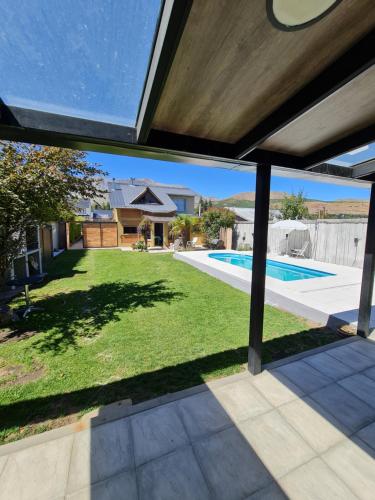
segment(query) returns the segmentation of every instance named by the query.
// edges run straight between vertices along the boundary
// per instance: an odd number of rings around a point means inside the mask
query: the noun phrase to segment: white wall
[[[304,221],[309,230],[289,232],[288,243],[285,236],[288,231],[281,229],[272,229],[272,224],[269,225],[268,236],[268,251],[272,253],[279,254],[284,253],[292,248],[302,248],[304,241],[309,241],[307,256],[313,259],[320,261],[362,268],[363,263],[367,224],[367,219],[340,220],[338,219],[325,219],[314,221]],[[252,234],[254,230],[254,223],[241,223],[235,225],[233,233],[234,235],[233,248],[239,249],[241,244],[249,244],[252,248],[253,244]],[[354,239],[358,237],[358,244],[356,245]]]

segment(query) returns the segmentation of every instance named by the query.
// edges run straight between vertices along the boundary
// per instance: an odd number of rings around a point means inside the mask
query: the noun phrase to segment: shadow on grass
[[[34,305],[43,308],[43,312],[29,316],[26,327],[34,334],[47,333],[33,342],[33,348],[43,352],[51,352],[57,355],[71,347],[79,347],[78,339],[89,339],[99,334],[101,330],[107,323],[120,320],[122,312],[135,310],[139,308],[150,308],[159,303],[170,303],[183,297],[182,293],[169,289],[165,280],[159,280],[148,283],[128,282],[112,282],[93,286],[87,290],[78,290],[60,293],[34,301]],[[20,339],[26,331],[25,327],[21,322],[12,335]]]
[[[12,403],[0,407],[0,419],[4,428],[16,426],[23,426],[40,423],[46,420],[64,417],[97,406],[108,404],[123,399],[130,398],[134,404],[148,399],[195,386],[204,383],[204,378],[210,375],[217,376],[224,376],[223,370],[234,367],[233,373],[240,370],[240,366],[247,362],[247,347],[241,347],[237,349],[232,349],[157,370],[106,384],[78,390],[68,393],[36,398]],[[287,336],[265,341],[263,345],[263,360],[272,361],[338,340],[339,336],[323,327],[306,330]]]

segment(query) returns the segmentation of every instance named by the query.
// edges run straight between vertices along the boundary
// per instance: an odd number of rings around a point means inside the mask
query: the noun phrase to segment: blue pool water
[[[333,276],[334,274],[308,268],[285,263],[278,262],[273,260],[267,259],[266,270],[266,275],[283,281],[291,281],[323,277],[329,276]],[[232,253],[220,253],[216,254],[212,253],[209,257],[220,261],[251,270],[253,260],[252,256]]]

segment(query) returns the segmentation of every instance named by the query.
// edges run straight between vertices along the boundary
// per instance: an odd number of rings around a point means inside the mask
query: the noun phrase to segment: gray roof
[[[112,210],[96,209],[95,208],[92,212],[92,214],[93,218],[98,219],[111,219],[113,215]]]
[[[173,196],[195,196],[195,193],[191,190],[184,187],[148,185],[132,185],[116,182],[109,182],[108,186],[110,207],[115,208],[132,208],[154,213],[167,213],[176,211],[177,207],[173,201]],[[135,199],[142,195],[148,188],[162,204],[138,204],[132,203]]]
[[[248,208],[230,207],[226,207],[235,213],[237,217],[239,217],[249,222],[254,222],[255,216],[255,208]],[[270,218],[275,218],[279,216],[280,215],[280,211],[275,209],[271,209],[269,210]]]
[[[253,222],[255,217],[255,209],[253,208],[247,208],[229,207],[225,207],[227,208],[234,212],[237,216],[247,221]]]

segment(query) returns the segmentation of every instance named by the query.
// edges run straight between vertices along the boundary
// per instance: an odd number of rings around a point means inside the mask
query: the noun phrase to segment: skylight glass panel
[[[16,106],[59,114],[129,126],[135,125],[152,49],[161,7],[161,0],[0,0],[0,98],[8,105]]]
[[[371,160],[375,158],[375,143],[371,143],[371,144],[360,147],[353,150],[349,152],[334,158],[327,162],[328,163],[344,166],[351,167],[360,163]]]

